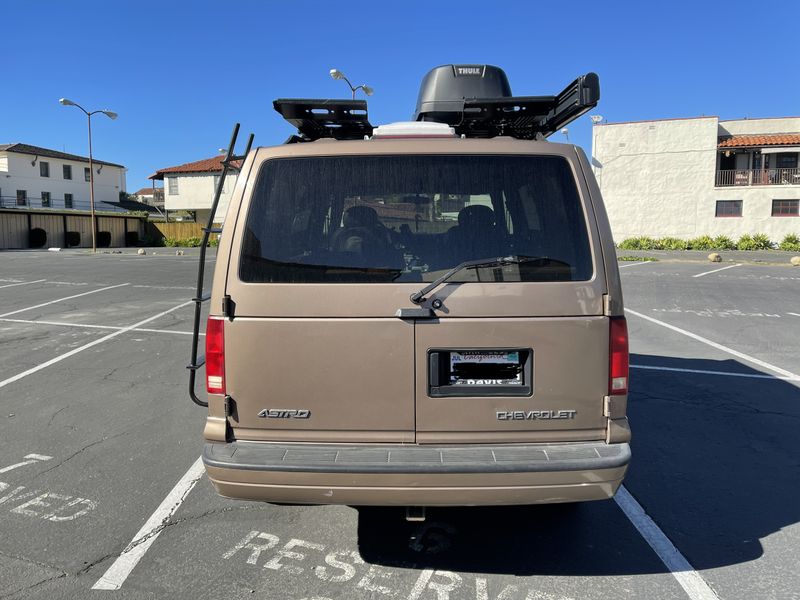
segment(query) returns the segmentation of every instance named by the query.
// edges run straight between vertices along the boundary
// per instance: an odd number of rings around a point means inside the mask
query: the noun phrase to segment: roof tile
[[[800,145],[800,134],[759,134],[755,135],[735,135],[719,141],[718,148],[733,148],[750,147],[773,146],[795,146]]]

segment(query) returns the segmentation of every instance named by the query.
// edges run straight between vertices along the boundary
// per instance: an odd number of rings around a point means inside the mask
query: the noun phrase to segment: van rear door
[[[314,148],[260,150],[254,164],[259,174],[249,182],[232,238],[225,292],[231,296],[236,315],[225,326],[227,392],[236,405],[230,420],[236,439],[307,441],[458,443],[486,442],[575,441],[605,438],[603,403],[608,381],[608,319],[602,315],[605,277],[592,208],[567,148],[536,142],[470,140],[372,141],[367,155],[364,142],[337,142],[335,156],[314,156]],[[409,296],[463,261],[508,256],[515,258],[508,265],[460,270],[417,307]]]

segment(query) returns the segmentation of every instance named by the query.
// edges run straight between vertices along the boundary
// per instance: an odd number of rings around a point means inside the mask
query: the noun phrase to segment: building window
[[[800,200],[772,200],[772,217],[800,216]]]
[[[742,217],[742,210],[743,200],[721,200],[716,202],[716,206],[715,217]]]
[[[42,207],[50,207],[50,202],[51,196],[50,192],[46,192],[44,191],[42,192],[41,193],[41,201]]]
[[[168,191],[169,195],[178,195],[179,191],[178,190],[178,177],[169,177],[168,180]]]
[[[45,177],[49,177],[50,174],[49,169],[49,162],[44,161],[40,161],[39,163],[40,169],[40,176]]]
[[[86,167],[85,169],[84,167],[84,173],[85,181],[88,182],[90,181],[90,168]]]
[[[72,169],[71,165],[63,165],[63,179],[67,180],[71,180],[72,178]]]
[[[65,193],[64,195],[64,199],[65,207],[69,209],[73,208],[73,194],[69,193]]]
[[[26,190],[16,190],[16,206],[27,206],[27,194]]]
[[[777,157],[777,161],[776,167],[782,169],[796,169],[798,166],[798,153],[778,153],[776,159]]]

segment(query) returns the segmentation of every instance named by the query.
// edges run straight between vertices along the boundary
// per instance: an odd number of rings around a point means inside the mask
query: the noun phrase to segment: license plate
[[[488,386],[523,385],[522,368],[519,351],[477,351],[450,352],[450,385]]]

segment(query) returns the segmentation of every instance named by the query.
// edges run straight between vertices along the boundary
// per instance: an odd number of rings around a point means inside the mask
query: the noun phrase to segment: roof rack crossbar
[[[316,99],[278,99],[273,102],[274,108],[284,119],[297,128],[299,137],[292,136],[288,141],[311,141],[323,138],[333,138],[338,140],[359,139],[372,134],[373,127],[368,120],[367,103],[362,100]]]

